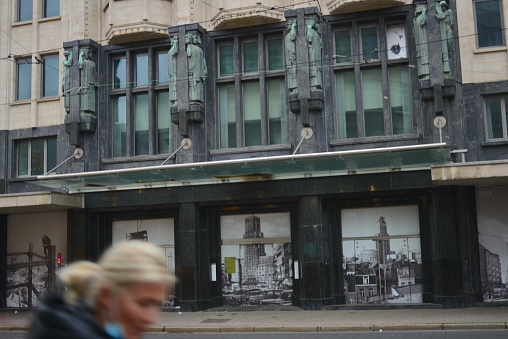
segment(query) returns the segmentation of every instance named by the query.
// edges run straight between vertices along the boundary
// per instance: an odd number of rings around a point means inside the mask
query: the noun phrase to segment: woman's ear
[[[113,292],[110,286],[104,285],[103,285],[99,288],[98,295],[98,299],[97,301],[100,307],[104,309],[111,309],[114,303],[113,298]]]

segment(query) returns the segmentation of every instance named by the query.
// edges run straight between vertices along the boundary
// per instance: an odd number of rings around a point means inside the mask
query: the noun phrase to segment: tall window
[[[112,157],[121,157],[168,153],[172,151],[172,125],[170,121],[170,107],[168,89],[168,65],[167,50],[150,49],[141,51],[128,51],[124,54],[112,58],[112,88],[110,92],[112,108]]]
[[[52,55],[43,57],[42,70],[42,97],[49,97],[58,95],[59,74],[59,60],[58,55]]]
[[[506,105],[508,102],[508,95],[503,95],[499,96],[486,97],[484,101],[485,105],[486,138],[488,140],[508,140],[507,116],[507,112]]]
[[[60,0],[43,0],[43,17],[45,18],[59,16],[60,14]]]
[[[32,20],[33,12],[33,0],[18,0],[18,20],[19,22]]]
[[[16,96],[16,100],[26,100],[31,98],[31,85],[32,71],[31,56],[21,59],[17,59],[17,77],[16,82],[17,80],[16,89],[17,87]]]
[[[56,167],[56,137],[51,137],[49,138],[27,139],[18,141],[17,146],[17,176],[30,176],[41,175]]]
[[[355,21],[349,27],[340,27],[335,29],[335,79],[338,139],[384,136],[413,133],[413,127],[410,91],[410,78],[406,48],[404,21],[400,22],[390,22],[382,26],[378,23],[366,25],[358,25]],[[389,51],[383,51],[379,46],[388,46]],[[383,80],[388,77],[388,81]]]
[[[503,25],[501,17],[502,12],[501,9],[501,4],[499,0],[475,0],[474,5],[476,25],[477,41],[478,48],[504,45],[503,30]]]
[[[280,36],[271,36],[258,35],[257,37],[246,39],[236,39],[234,41],[218,43],[218,61],[219,75],[217,80],[218,88],[220,123],[220,148],[231,148],[266,145],[279,144],[286,142],[287,129],[286,116],[287,112],[286,105],[287,98],[283,66],[283,42]]]

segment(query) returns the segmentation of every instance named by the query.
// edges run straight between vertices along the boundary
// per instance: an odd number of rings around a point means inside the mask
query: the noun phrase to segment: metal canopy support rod
[[[304,128],[303,127],[301,134],[302,137],[294,152],[293,151],[293,155],[296,154],[296,153],[300,147],[304,139],[308,139],[312,137],[313,133],[312,129],[308,127]]]
[[[83,150],[80,148],[76,148],[71,156],[69,157],[61,163],[49,171],[44,174],[44,176],[46,176],[54,171],[73,158],[80,159],[83,155]]]
[[[176,153],[182,149],[182,148],[187,149],[189,149],[192,145],[192,143],[190,139],[188,138],[184,138],[181,142],[181,146],[166,159],[160,166],[164,165],[167,161],[169,161],[172,157],[176,155]]]

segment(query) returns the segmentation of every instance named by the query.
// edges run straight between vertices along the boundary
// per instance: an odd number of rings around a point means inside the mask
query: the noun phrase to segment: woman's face
[[[156,283],[137,283],[124,291],[118,298],[117,311],[119,323],[123,326],[125,339],[139,339],[148,326],[156,322],[158,318],[158,314],[166,287],[164,284]]]

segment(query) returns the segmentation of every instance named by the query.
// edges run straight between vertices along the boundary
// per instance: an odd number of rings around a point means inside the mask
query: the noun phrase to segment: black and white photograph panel
[[[112,243],[114,244],[133,240],[150,242],[160,247],[166,258],[166,263],[169,271],[175,274],[175,251],[174,218],[162,218],[158,219],[119,220],[112,222]],[[167,307],[174,306],[174,294],[166,296],[162,306]]]
[[[42,296],[49,291],[56,291],[59,287],[57,280],[57,271],[67,264],[67,212],[56,212],[54,213],[39,213],[12,215],[8,215],[7,240],[7,260],[6,303],[7,307],[21,308],[26,307],[35,307]]]
[[[291,305],[293,286],[290,220],[290,213],[268,213],[264,214],[230,215],[221,217],[221,233],[223,246],[221,247],[222,265],[221,264],[224,305]]]
[[[506,201],[508,201],[508,186],[476,187],[476,195],[479,241],[480,274],[483,294],[483,298],[485,302],[508,302],[508,211],[506,208]]]
[[[418,205],[406,205],[404,206],[394,206],[354,209],[346,209],[342,211],[343,255],[344,288],[346,297],[346,302],[352,304],[389,303],[422,303],[423,281],[418,209]]]

